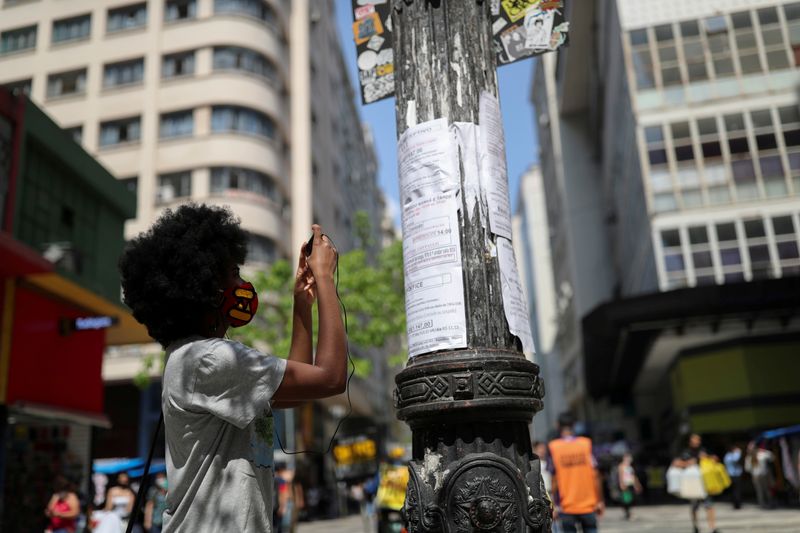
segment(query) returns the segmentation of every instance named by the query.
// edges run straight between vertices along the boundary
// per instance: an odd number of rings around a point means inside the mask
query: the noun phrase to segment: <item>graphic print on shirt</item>
[[[256,417],[251,426],[251,434],[250,443],[252,454],[252,461],[256,467],[273,467],[273,436],[274,420],[270,413],[266,410]]]

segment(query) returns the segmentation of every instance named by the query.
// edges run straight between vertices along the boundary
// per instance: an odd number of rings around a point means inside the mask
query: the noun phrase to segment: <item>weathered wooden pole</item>
[[[463,292],[463,312],[466,316],[466,347],[416,354],[396,379],[396,404],[399,418],[409,424],[413,433],[413,448],[405,510],[410,533],[435,531],[452,532],[493,531],[505,533],[550,531],[550,505],[541,482],[539,459],[531,452],[528,425],[541,406],[545,388],[536,366],[525,358],[519,341],[510,332],[503,306],[498,237],[490,229],[486,189],[476,192],[476,183],[469,175],[478,159],[475,146],[456,143],[456,195]],[[397,130],[400,137],[407,129],[444,117],[448,124],[469,123],[479,126],[479,108],[482,91],[497,96],[496,61],[493,47],[489,2],[474,0],[395,0],[392,16]],[[408,204],[413,200],[401,190],[401,202]],[[409,224],[404,211],[404,228]]]

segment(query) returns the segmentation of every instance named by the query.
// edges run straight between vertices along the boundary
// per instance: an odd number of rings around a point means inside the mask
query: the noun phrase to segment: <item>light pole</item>
[[[463,281],[452,290],[464,292],[462,301],[451,306],[464,315],[465,333],[463,343],[445,342],[458,347],[418,351],[396,379],[395,400],[399,418],[409,424],[413,433],[413,448],[405,510],[410,532],[510,532],[550,531],[550,504],[541,480],[539,459],[531,452],[528,425],[536,411],[541,410],[544,386],[536,365],[524,358],[518,338],[511,334],[504,301],[502,256],[510,245],[510,233],[503,238],[493,231],[491,193],[485,180],[474,180],[476,168],[487,174],[477,150],[480,143],[456,142],[452,161],[443,149],[438,174],[452,173],[451,189],[441,195],[442,187],[429,197],[445,206],[451,201],[458,208],[453,256],[461,258],[456,273]],[[498,94],[489,2],[477,0],[394,0],[392,16],[397,128],[402,182],[404,174],[416,172],[419,180],[410,189],[427,187],[419,170],[402,170],[414,166],[413,158],[428,148],[409,148],[402,135],[436,119],[445,119],[452,132],[453,124],[480,125],[482,92],[489,103]],[[404,249],[413,250],[411,231],[430,225],[431,231],[448,232],[446,223],[434,220],[436,213],[424,214],[424,197],[401,186],[401,201],[404,206]],[[411,334],[436,322],[412,320],[409,309],[409,291],[428,287],[429,278],[410,281],[407,274],[407,312]],[[408,273],[415,250],[404,254],[405,267]],[[426,306],[424,297],[412,305]],[[440,279],[455,279],[445,272]]]

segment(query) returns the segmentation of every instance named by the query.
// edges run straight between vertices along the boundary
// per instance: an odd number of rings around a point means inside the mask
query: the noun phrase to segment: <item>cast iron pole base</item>
[[[455,533],[478,532],[514,533],[549,532],[551,525],[551,506],[541,478],[540,461],[531,451],[528,424],[535,412],[541,410],[544,387],[537,365],[528,361],[517,352],[506,350],[463,350],[416,357],[396,379],[395,400],[399,418],[407,422],[413,431],[413,457],[410,463],[410,477],[404,511],[410,533],[431,532]]]

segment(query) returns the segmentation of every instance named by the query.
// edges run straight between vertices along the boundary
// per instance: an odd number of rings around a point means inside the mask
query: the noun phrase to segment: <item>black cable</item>
[[[282,452],[287,455],[297,455],[302,454],[323,455],[327,454],[331,449],[335,438],[342,424],[352,413],[352,404],[350,394],[350,382],[355,372],[356,368],[350,352],[347,336],[349,332],[347,314],[346,308],[340,296],[338,288],[339,284],[339,256],[337,251],[336,260],[336,269],[335,290],[338,301],[343,313],[346,342],[346,352],[349,365],[352,366],[346,382],[346,395],[348,403],[348,410],[344,417],[342,417],[336,427],[327,447],[324,451],[311,450],[291,451],[286,451],[280,439],[280,431],[275,432],[279,446]],[[323,234],[322,237],[327,237],[336,250],[335,242],[328,236]]]
[[[131,533],[135,523],[136,523],[142,502],[143,495],[146,490],[148,482],[148,476],[152,459],[153,457],[158,435],[163,424],[164,415],[163,414],[163,410],[161,410],[159,420],[153,435],[152,441],[148,456],[145,465],[141,483],[137,492],[134,503],[133,509],[129,517],[126,533]]]

